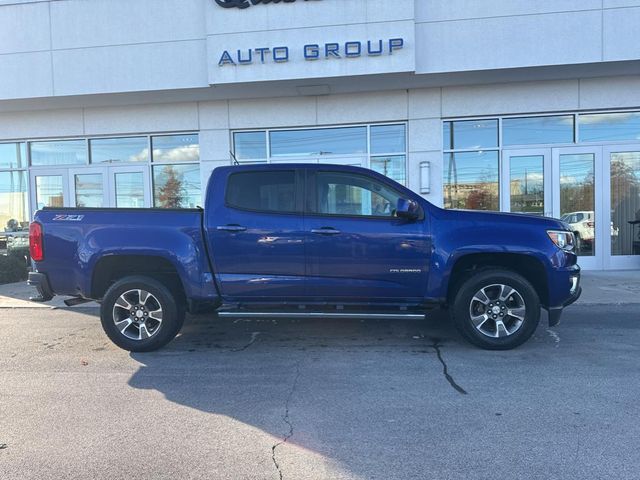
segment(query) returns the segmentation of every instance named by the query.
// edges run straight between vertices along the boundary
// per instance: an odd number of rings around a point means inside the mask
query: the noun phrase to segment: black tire
[[[535,331],[539,323],[540,317],[540,302],[538,294],[530,282],[517,273],[504,269],[482,269],[473,274],[466,280],[460,284],[450,308],[450,312],[455,326],[464,338],[471,343],[481,348],[491,350],[506,350],[515,348],[527,341]],[[518,295],[510,294],[505,301],[500,300],[501,293],[509,291],[498,286],[505,285],[515,290]],[[473,298],[484,288],[488,301],[486,305]],[[475,318],[482,317],[479,321],[481,327],[477,328],[472,319],[472,312],[476,314]],[[507,312],[519,313],[523,320],[507,314]],[[495,305],[502,310],[502,317],[500,311],[494,316],[493,309]],[[494,334],[494,327],[497,334],[505,336],[493,337],[488,334]],[[520,312],[524,309],[524,315]]]
[[[106,293],[101,304],[101,323],[106,334],[118,347],[133,352],[147,352],[159,349],[174,339],[182,327],[185,315],[184,307],[176,299],[176,295],[164,285],[155,279],[143,276],[130,276],[122,279],[113,284]],[[133,310],[138,307],[145,310],[145,320],[150,323],[144,327],[145,336],[152,331],[151,337],[141,339],[129,338],[143,335],[140,331],[141,327],[134,322],[124,329],[124,334],[116,325],[116,317],[122,321],[136,317],[136,315],[127,316],[129,309],[119,306],[125,303],[121,301],[116,309],[116,304],[123,294]],[[149,305],[143,304],[139,294],[129,292],[141,290],[150,294],[146,299]],[[152,314],[161,318],[161,322],[154,320]],[[136,294],[138,299],[136,304]]]

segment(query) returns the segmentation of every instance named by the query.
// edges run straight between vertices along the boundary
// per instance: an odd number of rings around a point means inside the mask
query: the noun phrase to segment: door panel
[[[67,207],[71,206],[68,184],[68,175],[66,170],[62,169],[32,169],[30,173],[31,199],[31,214],[40,209],[47,207]]]
[[[72,206],[80,208],[86,208],[109,207],[109,196],[107,168],[85,168],[83,169],[73,169],[69,170],[69,181],[70,201]]]
[[[216,203],[212,211],[207,211],[208,234],[216,275],[223,294],[227,300],[237,299],[266,300],[272,298],[296,298],[305,296],[305,252],[301,200],[302,183],[295,171],[268,167],[271,169],[257,172],[232,173],[229,177],[229,186],[217,184],[214,188],[225,189],[225,204]]]
[[[107,167],[109,186],[109,206],[117,208],[147,208],[152,206],[150,187],[149,172],[148,167]]]
[[[552,216],[551,159],[551,149],[521,149],[519,150],[503,150],[502,177],[502,185],[501,210],[514,213],[522,213],[536,215]]]
[[[576,251],[579,257],[578,263],[582,267],[589,269],[603,269],[604,263],[605,249],[603,239],[610,237],[610,232],[605,235],[605,218],[603,205],[602,170],[602,147],[569,147],[553,149],[554,187],[553,210],[554,216],[567,222],[578,238]]]
[[[309,295],[320,298],[363,300],[370,302],[417,300],[424,297],[430,257],[430,244],[425,231],[426,220],[412,222],[394,217],[393,210],[400,194],[388,188],[379,189],[367,177],[346,173],[320,172],[309,177],[309,189],[313,214],[305,216],[304,227],[306,234],[307,266],[307,282]]]

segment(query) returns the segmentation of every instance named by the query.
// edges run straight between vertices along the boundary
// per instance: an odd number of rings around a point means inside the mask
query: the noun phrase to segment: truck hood
[[[559,219],[525,214],[494,212],[467,210],[451,210],[439,209],[437,217],[443,221],[456,221],[473,222],[485,226],[492,224],[502,227],[520,225],[522,226],[527,225],[547,229],[563,230],[570,231],[569,225]]]

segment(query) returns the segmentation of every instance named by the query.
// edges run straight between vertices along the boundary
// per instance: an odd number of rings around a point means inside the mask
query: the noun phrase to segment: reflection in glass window
[[[116,208],[141,208],[145,207],[144,202],[144,176],[142,172],[124,172],[114,174],[115,183],[116,203]]]
[[[452,133],[453,131],[452,126],[452,122],[444,122],[443,127],[443,150],[451,150],[453,147],[453,142]]]
[[[226,201],[229,206],[247,210],[280,213],[290,213],[296,211],[295,181],[295,173],[291,171],[262,171],[231,174],[229,178],[226,194]]]
[[[370,153],[375,154],[405,153],[406,149],[406,130],[405,125],[376,125],[371,127],[371,140]]]
[[[4,144],[0,144],[0,169],[25,168],[27,167],[26,152],[26,148],[24,143],[8,143]]]
[[[195,208],[201,204],[201,191],[200,168],[198,164],[180,165],[157,165],[153,167],[154,187],[154,206],[165,208]]]
[[[39,210],[45,207],[64,207],[64,200],[63,177],[60,175],[39,175],[35,177],[36,193],[36,197],[37,209]]]
[[[31,159],[32,166],[70,165],[77,164],[86,164],[88,156],[87,151],[87,144],[85,140],[64,140],[60,141],[34,142],[30,143]]]
[[[130,137],[128,138],[119,138],[97,139],[90,139],[91,163],[113,163],[126,162],[149,161],[149,154],[148,141],[146,137]]]
[[[576,236],[576,251],[578,255],[594,256],[596,236],[595,217],[594,208],[595,204],[594,195],[594,165],[595,159],[593,154],[566,154],[560,155],[560,209],[561,219],[568,223]]]
[[[364,176],[334,172],[321,172],[316,175],[317,206],[315,212],[319,214],[388,217],[394,217],[400,194],[383,184]]]
[[[544,211],[544,156],[510,156],[510,212],[543,215]]]
[[[76,174],[74,182],[76,207],[80,208],[84,207],[89,208],[93,208],[102,207],[104,198],[103,187],[103,181],[102,174],[96,173],[98,174]]]
[[[27,180],[27,175],[26,171],[16,171],[12,172],[0,172],[0,231],[20,231],[28,228]]]
[[[188,135],[176,135],[156,136],[152,137],[152,144],[153,162],[165,162],[169,163],[176,162],[198,162],[200,158],[199,139],[198,134],[190,134]]]
[[[561,116],[549,116],[514,118],[507,118],[503,119],[503,145],[553,144],[558,143],[573,143],[574,139],[574,119],[573,115],[565,115]]]
[[[445,208],[451,208],[481,210],[499,210],[499,164],[497,151],[481,151],[477,152],[467,152],[444,154],[444,202]]]
[[[240,132],[234,133],[234,153],[237,160],[252,160],[265,159],[267,158],[266,135],[266,131],[261,131],[257,132]]]
[[[579,116],[579,129],[580,141],[586,142],[607,141],[632,140],[640,140],[640,112],[628,112],[624,113],[590,114]]]
[[[468,121],[445,122],[445,147],[449,146],[452,149],[474,149],[496,147],[498,146],[498,120],[470,120]],[[446,140],[447,132],[451,140]]]
[[[367,127],[347,127],[345,128],[312,129],[302,130],[274,131],[270,132],[271,157],[289,157],[294,156],[367,154]]]
[[[612,255],[640,255],[640,152],[616,152],[611,154],[611,202],[612,216],[611,233]]]
[[[384,175],[404,185],[406,184],[406,158],[403,154],[402,155],[394,156],[372,157],[370,163],[370,168],[375,171]]]

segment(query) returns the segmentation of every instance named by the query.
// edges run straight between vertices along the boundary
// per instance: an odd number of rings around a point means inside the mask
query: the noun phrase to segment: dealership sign
[[[372,57],[384,55],[393,55],[395,51],[403,49],[406,41],[402,38],[391,38],[391,39],[362,42],[358,41],[349,41],[344,43],[332,42],[320,44],[307,44],[297,49],[293,49],[287,46],[266,47],[232,50],[224,50],[217,64],[221,67],[229,65],[250,65],[256,63],[266,63],[270,62],[281,63],[289,62],[292,54],[307,61],[316,61],[322,59],[332,59],[355,58],[366,56]]]
[[[245,9],[253,5],[275,3],[292,3],[297,0],[214,0],[218,5],[224,8],[234,8]],[[310,0],[303,0],[308,1]]]

